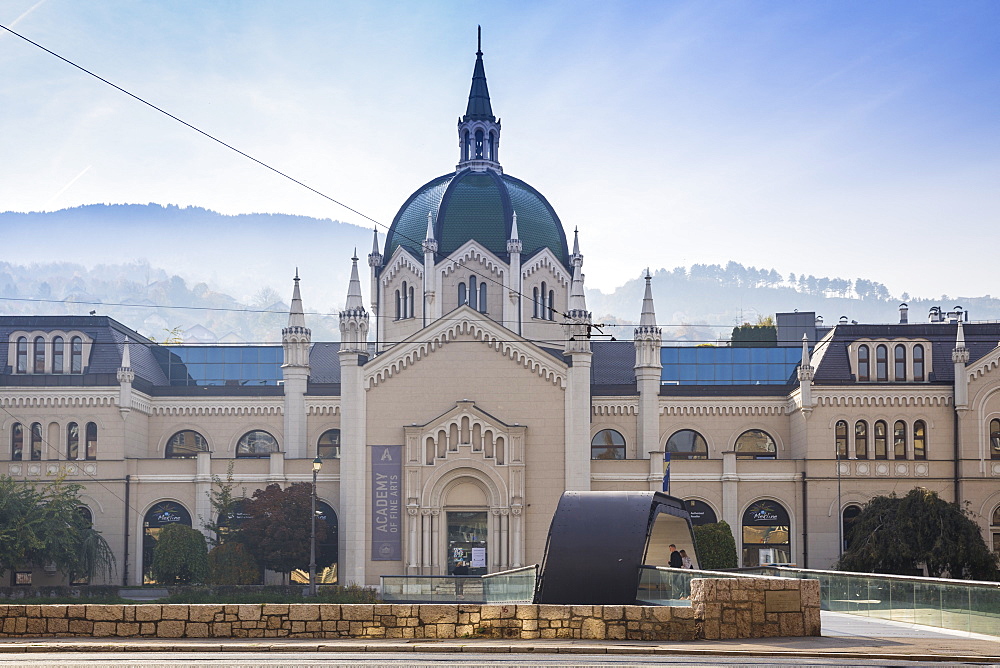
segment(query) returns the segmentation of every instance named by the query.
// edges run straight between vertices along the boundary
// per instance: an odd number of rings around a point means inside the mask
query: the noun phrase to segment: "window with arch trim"
[[[415,305],[415,291],[412,285],[409,288],[408,298],[408,302],[409,308],[408,315],[409,319],[414,317]]]
[[[84,528],[93,528],[93,513],[88,506],[82,505],[75,509],[78,516]],[[85,585],[89,584],[89,576],[83,575],[77,575],[73,574],[70,580],[70,584],[76,586]]]
[[[239,439],[236,450],[236,456],[240,458],[265,458],[270,456],[270,454],[279,451],[278,444],[275,438],[268,432],[261,430],[255,430],[246,433]]]
[[[34,339],[33,346],[33,373],[40,374],[45,372],[45,342],[43,337],[39,336]]]
[[[757,429],[753,429],[743,432],[737,439],[735,445],[736,459],[776,459],[776,444],[774,440],[767,432]]]
[[[17,339],[16,348],[16,373],[26,374],[28,367],[28,342],[26,337],[21,337]]]
[[[67,460],[75,460],[79,459],[80,432],[78,423],[74,422],[67,423]]]
[[[858,420],[855,425],[855,455],[857,459],[869,459],[868,438],[868,426],[867,422],[863,420]]]
[[[898,420],[894,423],[893,432],[893,451],[895,459],[907,459],[907,427],[904,421]]]
[[[906,347],[901,344],[897,344],[894,349],[894,380],[899,381],[905,381],[907,376],[907,360]]]
[[[474,309],[478,310],[478,295],[477,280],[475,275],[470,275],[468,283],[468,298],[470,307]]]
[[[339,459],[341,447],[341,434],[340,429],[329,429],[320,436],[317,443],[317,454],[320,459]]]
[[[64,373],[64,339],[57,335],[53,340],[53,355],[52,374],[60,374]]]
[[[85,437],[85,458],[88,460],[94,460],[97,458],[98,442],[98,428],[96,423],[92,422],[88,422],[86,426]]]
[[[884,421],[880,420],[875,422],[873,429],[874,433],[873,437],[874,441],[874,459],[887,459],[887,425]]]
[[[842,514],[842,527],[843,549],[847,550],[853,541],[853,537],[851,531],[856,521],[862,510],[861,506],[854,504],[850,504],[844,507]]]
[[[24,426],[20,423],[14,423],[11,428],[11,461],[21,461],[23,458],[24,442]]]
[[[554,290],[549,290],[547,304],[548,302],[547,317],[548,320],[554,320],[555,316],[554,295]]]
[[[402,301],[401,318],[409,318],[409,297],[408,284],[405,280],[402,283],[401,295],[402,293]]]
[[[858,381],[866,382],[870,380],[870,348],[866,345],[861,345],[858,349]]]
[[[591,459],[596,460],[621,460],[625,459],[625,450],[626,442],[623,435],[619,432],[613,429],[605,429],[596,433],[592,440],[592,446]]]
[[[922,344],[916,344],[913,348],[912,358],[913,364],[913,380],[921,382],[925,380],[924,347]]]
[[[479,311],[483,313],[487,313],[487,285],[485,281],[481,281],[479,287]]]
[[[690,429],[676,431],[667,441],[665,449],[670,455],[672,459],[708,459],[708,450],[707,443],[703,436],[698,432]]]
[[[990,449],[990,458],[994,460],[1000,459],[1000,419],[995,418],[990,421],[989,429]]]
[[[208,444],[206,439],[198,432],[193,430],[182,430],[171,436],[166,445],[164,455],[165,458],[196,458],[198,453],[208,451]]]
[[[884,382],[888,381],[888,351],[887,346],[881,344],[876,347],[876,381],[880,382]]]
[[[926,441],[926,423],[922,420],[916,420],[913,426],[913,458],[916,460],[927,460]]]
[[[83,372],[82,358],[83,356],[83,342],[81,337],[73,337],[71,340],[71,373],[78,374]]]
[[[540,313],[539,292],[539,288],[535,287],[533,290],[533,317],[538,318]]]
[[[36,422],[31,424],[30,433],[30,459],[33,461],[40,461],[42,458],[43,443],[42,426],[40,422]]]
[[[395,319],[397,320],[401,319],[401,303],[402,305],[400,289],[395,291]]]
[[[849,455],[848,450],[848,425],[846,421],[840,419],[835,426],[835,438],[836,458],[840,460],[847,459]]]
[[[1000,506],[997,506],[992,513],[991,522],[992,548],[994,552],[1000,554]]]

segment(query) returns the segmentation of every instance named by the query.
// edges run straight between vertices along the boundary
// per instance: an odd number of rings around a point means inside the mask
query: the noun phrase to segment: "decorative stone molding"
[[[638,396],[634,399],[620,400],[594,400],[592,403],[592,415],[596,417],[613,416],[633,416],[638,415],[639,405]]]
[[[283,406],[281,401],[264,403],[258,398],[253,404],[217,403],[180,403],[158,404],[153,407],[152,414],[156,416],[197,416],[201,417],[212,416],[234,416],[238,417],[249,416],[259,417],[270,416],[279,416],[283,414]]]
[[[393,256],[382,271],[380,277],[380,281],[384,287],[388,287],[396,276],[401,270],[406,269],[412,272],[416,278],[423,279],[423,267],[422,263],[418,263],[401,245],[393,254]]]
[[[447,277],[456,272],[462,267],[472,263],[481,263],[488,271],[492,272],[494,280],[503,284],[503,273],[506,268],[506,264],[489,251],[473,241],[469,241],[449,256],[447,260],[442,263],[444,265],[441,270],[442,277]]]
[[[548,269],[551,274],[562,287],[568,288],[572,280],[572,276],[568,273],[561,263],[556,259],[549,249],[546,248],[533,257],[530,261],[522,265],[522,277],[526,279],[536,272]]]
[[[15,387],[5,388],[7,392],[19,392],[19,394],[0,393],[0,406],[7,408],[23,409],[28,408],[107,408],[115,407],[119,389],[115,388],[113,394],[104,389],[89,393],[85,388],[74,388],[74,394],[54,393],[34,394],[29,395],[23,393],[23,388]]]
[[[981,358],[972,366],[967,369],[968,377],[970,381],[975,380],[1000,367],[1000,347],[997,347],[989,353]]]
[[[450,318],[440,320],[433,326],[420,333],[420,340],[398,345],[372,361],[372,366],[365,375],[366,389],[370,389],[385,381],[461,336],[470,336],[492,349],[561,388],[565,388],[566,380],[565,366],[525,341],[514,339],[512,332],[478,314],[466,319],[461,316],[464,309],[467,316],[476,313],[466,306],[457,309]]]
[[[710,403],[691,403],[681,404],[669,399],[661,398],[660,409],[660,416],[683,417],[695,417],[750,416],[760,417],[769,416],[785,416],[789,411],[788,403],[784,400],[778,401],[728,403],[724,401],[717,401]]]
[[[307,416],[328,417],[333,417],[341,415],[341,408],[339,403],[311,403],[307,401]]]
[[[952,400],[950,388],[945,388],[935,394],[906,392],[894,393],[891,386],[880,384],[878,392],[861,393],[855,392],[849,393],[845,392],[834,394],[823,392],[821,388],[813,387],[814,393],[818,389],[822,392],[814,394],[814,399],[819,407],[847,407],[851,408],[864,407],[947,407],[951,405]]]

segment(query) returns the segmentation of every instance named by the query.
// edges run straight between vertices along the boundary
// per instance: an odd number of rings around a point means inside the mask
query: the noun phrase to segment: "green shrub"
[[[176,524],[164,527],[159,533],[154,551],[151,572],[154,580],[162,585],[198,583],[203,582],[208,578],[209,570],[206,543],[202,533],[190,527]]]
[[[730,526],[724,520],[716,523],[700,525],[694,527],[696,550],[698,557],[698,564],[700,568],[709,570],[733,568],[738,568],[738,555],[736,546]]]
[[[235,542],[217,544],[208,554],[208,558],[211,584],[220,585],[242,585],[259,584],[261,580],[261,571],[253,557],[242,543]]]

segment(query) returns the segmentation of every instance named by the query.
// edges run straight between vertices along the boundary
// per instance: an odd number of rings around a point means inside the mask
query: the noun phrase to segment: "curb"
[[[51,641],[47,642],[0,642],[0,654],[44,653],[49,652],[109,653],[224,652],[243,653],[286,652],[347,653],[473,653],[651,655],[724,656],[749,656],[767,658],[829,658],[849,660],[868,659],[896,661],[958,662],[971,663],[1000,663],[1000,655],[963,655],[953,654],[850,652],[838,650],[790,650],[701,648],[680,646],[644,645],[580,645],[516,643],[475,643],[461,644],[423,643],[328,643],[214,642],[148,643]]]

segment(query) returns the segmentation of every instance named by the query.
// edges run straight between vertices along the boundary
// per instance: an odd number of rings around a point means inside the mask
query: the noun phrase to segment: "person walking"
[[[681,567],[685,569],[693,569],[693,563],[691,559],[687,554],[685,550],[681,549],[679,553],[681,557],[682,566]]]
[[[669,559],[669,567],[674,568],[682,568],[683,566],[682,556],[680,552],[678,552],[675,544],[669,544],[669,551],[670,554]]]

